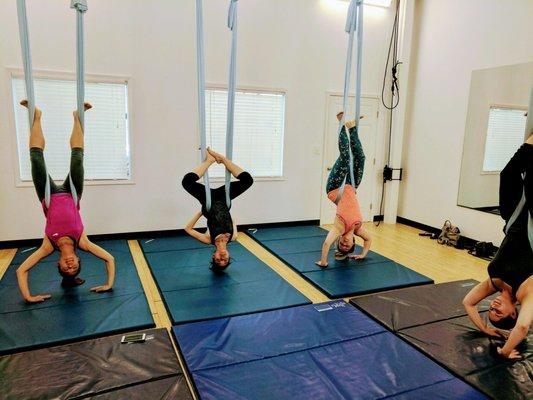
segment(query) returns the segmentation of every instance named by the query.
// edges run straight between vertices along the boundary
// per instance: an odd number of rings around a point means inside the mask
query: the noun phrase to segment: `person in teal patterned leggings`
[[[328,256],[331,245],[337,241],[335,256],[337,260],[348,258],[358,260],[364,259],[368,253],[371,245],[371,236],[362,226],[363,219],[357,198],[356,190],[361,182],[364,170],[365,156],[358,135],[358,128],[355,121],[349,121],[343,126],[339,136],[339,150],[340,154],[329,175],[326,187],[327,196],[337,207],[334,223],[322,246],[321,259],[315,263],[324,268],[328,266]],[[355,249],[355,236],[362,238],[364,242],[361,254],[352,254]],[[353,173],[355,181],[353,185],[349,170],[352,166],[350,160],[350,148],[353,155]],[[336,117],[342,122],[343,112],[339,112]],[[346,184],[341,194],[341,188],[346,177]],[[346,132],[348,128],[349,138]]]
[[[351,184],[351,175],[349,172],[350,164],[349,147],[351,147],[354,160],[353,168],[355,183],[354,187],[357,189],[362,179],[364,171],[365,155],[358,134],[358,127],[355,121],[348,121],[342,128],[339,138],[339,150],[340,154],[333,167],[329,175],[326,190],[328,194],[332,191],[341,187],[346,176],[346,184]],[[339,121],[342,119],[343,111],[336,114]],[[346,134],[346,127],[349,127],[350,140]]]

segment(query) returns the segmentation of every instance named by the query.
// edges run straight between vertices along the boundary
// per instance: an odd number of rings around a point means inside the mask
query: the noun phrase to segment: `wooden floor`
[[[466,251],[440,245],[426,237],[419,237],[419,230],[400,224],[390,225],[385,223],[376,228],[373,223],[368,223],[364,226],[373,236],[372,250],[433,279],[437,283],[466,279],[475,279],[480,281],[487,278],[487,266],[488,262],[469,255]],[[314,303],[326,301],[329,299],[293,270],[246,235],[241,234],[238,239],[240,243],[253,253],[289,283]],[[165,308],[139,244],[136,240],[130,240],[128,243],[144,289],[156,327],[170,329],[171,323]],[[16,253],[16,249],[0,250],[0,280]],[[181,364],[184,368],[183,361],[175,348]],[[187,376],[188,385],[192,388],[189,377]]]

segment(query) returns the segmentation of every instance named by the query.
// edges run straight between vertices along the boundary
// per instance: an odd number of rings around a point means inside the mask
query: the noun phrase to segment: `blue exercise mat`
[[[248,235],[287,264],[329,297],[334,298],[364,294],[406,287],[433,283],[433,280],[375,252],[370,251],[365,259],[361,261],[347,260],[338,261],[334,259],[334,250],[333,245],[328,257],[328,268],[321,268],[314,263],[321,258],[321,250],[327,231],[317,226],[303,226],[249,230]],[[360,247],[357,252],[361,251]]]
[[[472,399],[486,399],[483,395],[455,377],[438,365],[350,305],[342,301],[302,306],[254,314],[179,325],[172,329],[201,399],[382,399],[386,398],[407,399],[451,398]]]
[[[31,248],[20,249],[0,282],[0,354],[10,353],[37,347],[59,344],[122,332],[153,327],[154,323],[140,280],[126,241],[122,240],[96,242],[114,255],[116,266],[116,277],[113,290],[105,293],[90,293],[90,287],[106,284],[107,276],[104,262],[90,254],[82,251],[78,251],[82,264],[80,277],[86,280],[85,284],[74,288],[63,289],[60,284],[61,278],[57,271],[57,253],[48,257],[33,268],[29,274],[29,283],[32,294],[51,294],[52,298],[42,303],[28,304],[22,299],[17,285],[16,268],[35,250]]]
[[[173,324],[237,315],[310,303],[308,299],[295,289],[254,255],[238,243],[234,242],[228,246],[233,262],[224,272],[214,272],[209,268],[213,249],[189,237],[177,236],[169,238],[140,240],[144,253],[172,320]]]

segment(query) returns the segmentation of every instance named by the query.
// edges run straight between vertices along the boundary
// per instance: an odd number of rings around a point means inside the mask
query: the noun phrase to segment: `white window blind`
[[[238,91],[236,95],[234,136],[233,161],[256,177],[281,177],[283,165],[283,149],[285,102],[285,95],[278,93]],[[227,90],[206,90],[206,118],[207,144],[216,151],[225,154],[227,110]],[[213,166],[210,170],[211,177],[223,177],[225,172],[223,166]]]
[[[127,116],[127,83],[86,83],[85,99],[93,105],[93,109],[85,113],[85,155],[84,160],[85,180],[128,180],[130,176],[130,155]],[[72,111],[76,108],[76,81],[51,79],[35,79],[36,106],[43,110],[42,123],[46,143],[45,148],[45,158],[48,170],[54,180],[62,181],[68,174],[70,162],[70,149],[69,140],[73,123]],[[29,122],[26,108],[19,105],[19,101],[25,98],[24,78],[14,77],[12,80],[16,121],[16,127],[21,181],[31,181],[31,170],[28,147],[29,139]]]
[[[483,172],[497,172],[501,171],[524,141],[524,135],[526,124],[525,110],[499,107],[491,107],[490,110],[483,168]]]

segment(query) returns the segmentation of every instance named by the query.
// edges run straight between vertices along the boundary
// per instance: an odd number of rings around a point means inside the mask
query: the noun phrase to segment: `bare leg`
[[[192,172],[196,174],[199,178],[203,177],[203,176],[210,166],[215,162],[215,158],[208,153],[206,158],[204,162],[202,162],[199,166],[192,170]]]
[[[45,146],[45,139],[42,130],[41,120],[42,114],[41,110],[35,107],[35,113],[33,123],[30,131],[29,146],[31,148],[39,148],[44,150]],[[28,106],[28,100],[23,100],[19,103],[23,106],[27,108]]]
[[[80,122],[79,115],[78,111],[74,111],[73,114],[74,118],[74,122],[72,131],[70,139],[70,145],[71,149],[76,148],[84,148],[84,133]],[[93,107],[89,103],[85,103],[85,112]]]
[[[208,147],[208,152],[216,159],[217,163],[221,163],[224,164],[225,168],[236,178],[244,171],[243,169],[235,164],[230,160],[218,153],[217,153],[209,148]]]

